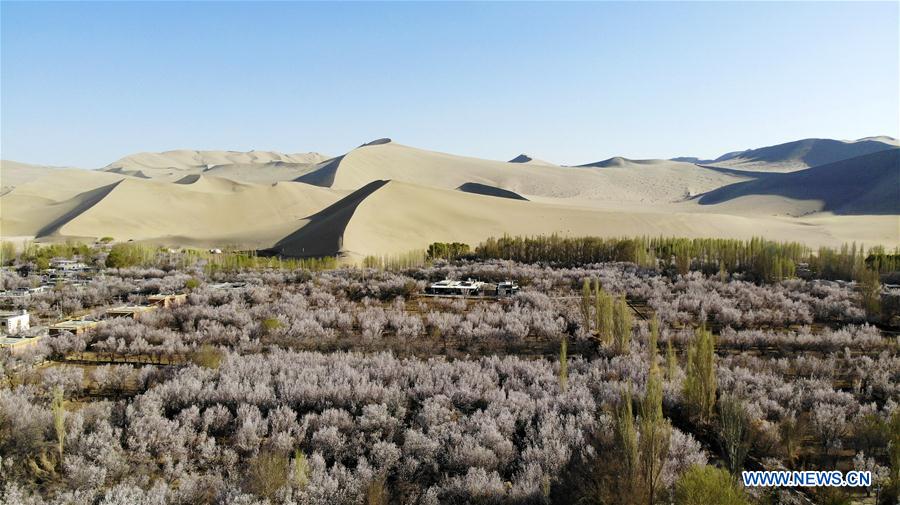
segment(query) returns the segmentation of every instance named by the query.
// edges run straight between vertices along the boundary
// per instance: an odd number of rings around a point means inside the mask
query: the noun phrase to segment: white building
[[[453,295],[476,296],[480,294],[485,285],[484,282],[469,279],[465,281],[449,280],[440,281],[430,285],[426,291],[431,294],[444,295]]]
[[[60,270],[64,272],[79,272],[83,270],[87,270],[87,265],[79,261],[63,259],[54,259],[50,261],[50,267],[56,270]]]
[[[30,316],[26,310],[22,310],[20,311],[8,311],[0,312],[0,319],[2,319],[4,332],[11,335],[26,331],[30,328]]]

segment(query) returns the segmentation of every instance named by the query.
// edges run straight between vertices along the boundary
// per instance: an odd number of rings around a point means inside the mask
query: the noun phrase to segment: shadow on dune
[[[35,236],[39,238],[45,236],[50,235],[56,232],[63,226],[83,213],[101,201],[119,185],[122,181],[118,181],[112,184],[94,189],[77,195],[64,203],[76,201],[77,203],[70,209],[37,231]]]
[[[295,257],[308,257],[331,256],[339,253],[343,245],[343,236],[347,226],[357,207],[370,195],[389,182],[385,180],[377,180],[366,185],[330,206],[307,218],[308,223],[277,242],[272,248],[260,252]]]
[[[817,200],[822,202],[822,210],[844,215],[885,215],[900,214],[900,149],[895,148],[790,173],[772,173],[758,179],[728,185],[703,194],[697,201],[702,205],[715,205],[746,196],[770,195],[799,200]]]
[[[701,164],[697,164],[697,166],[723,174],[728,175],[751,178],[763,178],[779,173],[777,172],[744,170]]]
[[[127,170],[121,167],[114,168],[105,170],[107,172],[113,173],[130,176],[138,178],[146,179],[150,179],[152,177],[147,176],[140,170]]]
[[[200,180],[201,175],[197,174],[190,174],[192,175],[187,175],[181,178],[174,182],[175,184],[188,185],[193,184]]]
[[[512,191],[488,185],[472,182],[468,182],[458,186],[457,190],[464,192],[489,196],[527,201],[528,199]]]
[[[295,182],[301,182],[322,187],[332,187],[336,174],[340,164],[346,155],[342,155],[325,161],[321,167],[313,171],[292,180]]]

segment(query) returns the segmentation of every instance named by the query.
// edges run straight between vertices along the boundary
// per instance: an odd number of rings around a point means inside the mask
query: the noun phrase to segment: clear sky
[[[522,152],[563,164],[587,163],[617,155],[632,157],[715,156],[730,151],[810,137],[853,138],[875,135],[899,136],[898,3],[89,3],[3,3],[2,8],[2,74],[0,78],[0,155],[7,160],[97,168],[133,152],[182,148],[342,153],[364,142],[386,136],[406,145],[493,159],[508,159]]]

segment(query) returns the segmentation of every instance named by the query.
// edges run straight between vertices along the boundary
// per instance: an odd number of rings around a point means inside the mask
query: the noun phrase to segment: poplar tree
[[[622,459],[621,460],[625,473],[622,477],[624,482],[624,496],[632,496],[636,490],[639,470],[638,447],[637,434],[635,430],[632,403],[631,383],[629,381],[622,396],[616,415],[616,436]]]
[[[645,394],[640,406],[640,434],[638,450],[640,475],[643,487],[647,494],[647,503],[651,505],[655,503],[660,481],[661,470],[668,454],[669,442],[671,434],[671,426],[668,420],[663,417],[662,404],[662,382],[661,371],[657,363],[658,354],[656,348],[659,330],[658,322],[655,315],[650,323],[650,333],[648,341],[648,352],[649,368],[647,385]]]
[[[714,346],[713,335],[704,325],[697,329],[696,334],[688,349],[687,375],[684,387],[685,398],[688,404],[699,418],[701,422],[708,422],[712,419],[716,402],[716,384]]]
[[[583,281],[581,307],[584,329],[589,335],[591,331],[591,287],[589,278],[585,278]]]
[[[58,386],[53,389],[53,395],[51,403],[51,408],[53,419],[54,428],[57,440],[57,448],[61,465],[64,450],[65,430],[65,411],[63,389]]]
[[[630,347],[632,334],[632,317],[624,295],[621,295],[616,301],[614,305],[613,316],[613,322],[615,341],[615,349],[618,354],[626,354],[630,351]]]
[[[666,375],[668,380],[674,380],[677,374],[678,367],[676,351],[675,351],[672,337],[670,336],[667,341],[666,350]]]
[[[597,324],[598,337],[602,343],[608,346],[612,345],[614,337],[614,330],[613,301],[611,296],[602,290],[598,283],[596,288]]]

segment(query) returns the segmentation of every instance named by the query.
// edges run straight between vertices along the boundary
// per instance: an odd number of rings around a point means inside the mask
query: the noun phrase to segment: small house
[[[84,319],[71,319],[53,324],[49,327],[48,334],[51,336],[55,336],[65,332],[69,332],[77,335],[85,332],[97,326],[99,321]]]
[[[163,294],[149,295],[148,300],[149,304],[166,308],[181,305],[187,301],[187,294],[182,293],[180,294]]]
[[[28,330],[30,327],[30,316],[25,309],[18,311],[6,311],[0,312],[0,320],[2,320],[3,327],[2,328],[5,333],[11,335],[15,335]]]
[[[119,317],[126,317],[134,319],[139,319],[142,315],[154,310],[159,306],[154,305],[127,305],[109,309],[106,312],[106,316],[110,318]]]
[[[68,259],[54,259],[49,262],[50,268],[58,271],[67,272],[77,272],[86,270],[89,267],[84,263],[79,261]]]
[[[11,354],[16,355],[36,346],[43,338],[42,336],[28,337],[15,337],[5,336],[0,338],[0,348],[8,348]]]
[[[511,296],[519,292],[519,286],[513,281],[504,281],[497,284],[497,296],[503,297],[504,296]]]

